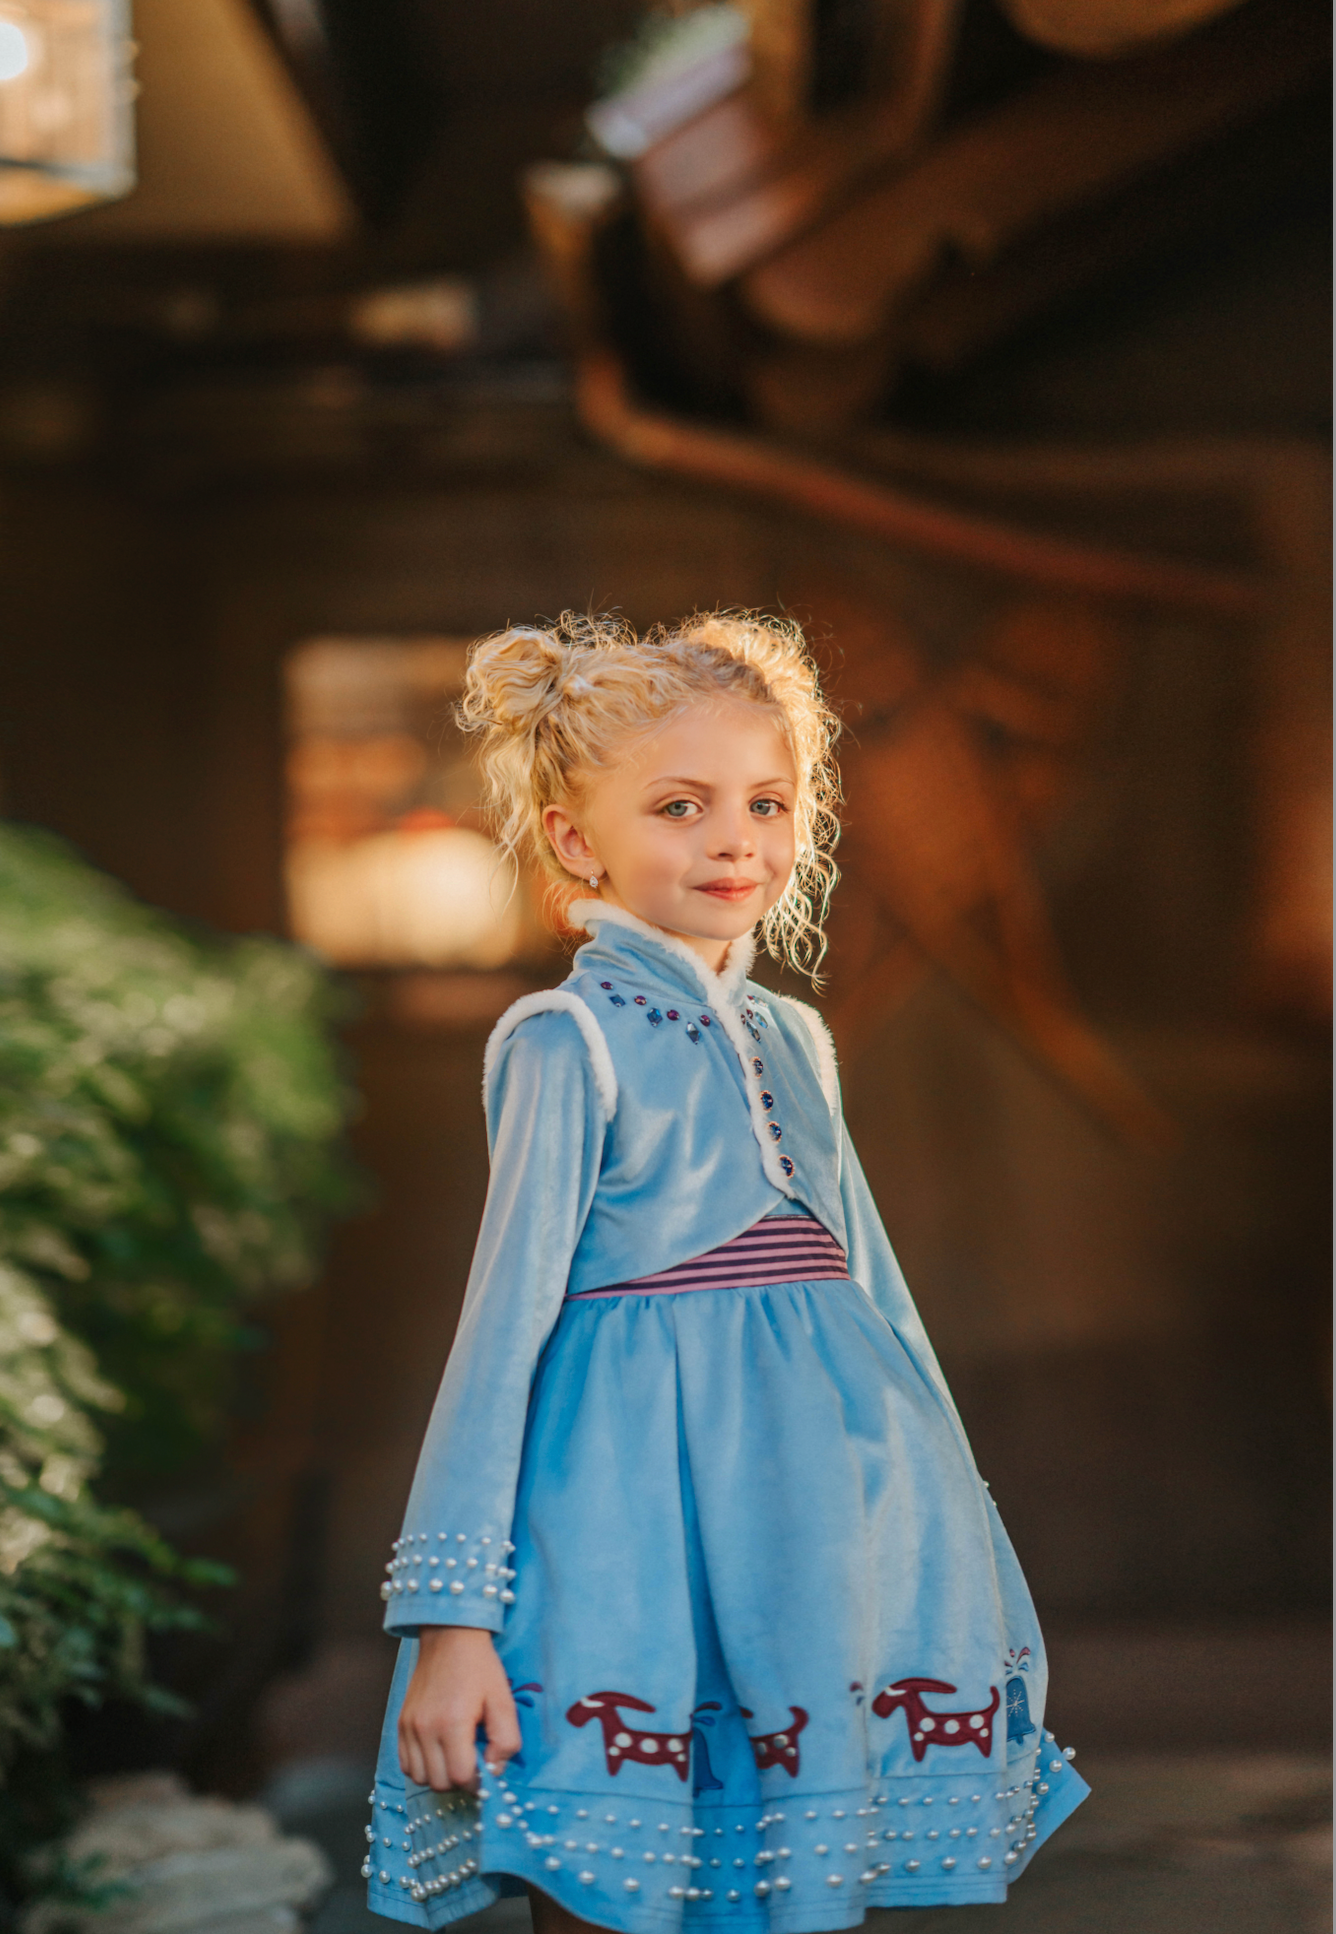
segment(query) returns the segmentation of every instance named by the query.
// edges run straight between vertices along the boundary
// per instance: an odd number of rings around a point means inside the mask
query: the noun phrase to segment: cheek
[[[796,852],[796,831],[792,814],[765,823],[762,837],[763,849],[774,866],[785,871],[791,870]]]
[[[680,872],[689,855],[689,835],[681,824],[654,818],[633,822],[621,831],[620,843],[624,868],[644,878],[673,876]]]

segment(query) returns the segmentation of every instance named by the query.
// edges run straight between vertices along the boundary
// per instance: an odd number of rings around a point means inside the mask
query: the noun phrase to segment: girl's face
[[[620,748],[608,768],[588,778],[578,809],[552,806],[543,813],[543,825],[562,864],[576,877],[600,876],[600,897],[681,939],[717,971],[729,943],[747,933],[782,896],[794,866],[796,771],[790,747],[774,712],[745,699],[721,699],[697,704],[651,733]]]

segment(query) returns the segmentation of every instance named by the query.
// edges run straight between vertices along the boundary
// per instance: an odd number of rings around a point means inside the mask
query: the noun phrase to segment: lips
[[[740,902],[750,897],[758,890],[760,883],[746,880],[723,880],[707,884],[695,889],[712,897],[732,903]]]

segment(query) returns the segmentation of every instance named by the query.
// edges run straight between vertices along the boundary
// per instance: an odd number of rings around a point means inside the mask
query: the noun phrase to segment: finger
[[[484,1718],[487,1740],[486,1757],[488,1764],[500,1768],[521,1749],[522,1739],[513,1700],[508,1695],[489,1698],[485,1704]]]
[[[446,1792],[458,1783],[452,1777],[449,1756],[445,1745],[439,1734],[434,1734],[424,1742],[425,1783],[437,1792]]]
[[[463,1788],[476,1787],[478,1772],[475,1738],[476,1722],[471,1720],[467,1725],[454,1725],[445,1730],[442,1742],[451,1785]]]
[[[401,1726],[399,1734],[399,1763],[406,1777],[417,1785],[427,1785],[425,1762],[420,1746],[414,1734]]]

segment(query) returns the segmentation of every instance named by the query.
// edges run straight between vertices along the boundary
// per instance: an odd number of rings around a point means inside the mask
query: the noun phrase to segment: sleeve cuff
[[[508,1607],[516,1601],[512,1586],[516,1573],[508,1562],[514,1543],[488,1535],[441,1532],[404,1533],[395,1543],[380,1594],[386,1605],[385,1628],[400,1636],[430,1625],[480,1627],[497,1632],[503,1628]]]

